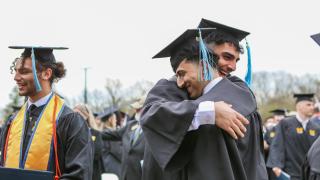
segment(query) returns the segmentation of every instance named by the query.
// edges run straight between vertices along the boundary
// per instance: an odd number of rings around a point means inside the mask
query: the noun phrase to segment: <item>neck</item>
[[[310,119],[312,117],[310,117],[299,112],[298,113],[298,114],[301,119],[301,120],[305,121]]]
[[[29,98],[31,102],[35,102],[49,94],[51,91],[51,89],[44,89],[41,91],[36,93],[35,95],[29,96]]]
[[[218,71],[218,70],[215,69],[213,70],[214,74],[213,79],[215,79],[219,77],[223,77],[222,76]]]

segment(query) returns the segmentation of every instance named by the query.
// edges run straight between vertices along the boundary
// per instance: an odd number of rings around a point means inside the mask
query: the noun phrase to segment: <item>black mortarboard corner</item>
[[[228,26],[212,21],[205,19],[201,19],[201,22],[199,23],[198,28],[216,28],[216,32],[223,32],[223,33],[228,35],[239,42],[243,40],[247,36],[251,33],[241,30]],[[252,79],[252,73],[251,54],[250,47],[246,39],[247,58],[248,56],[247,65],[247,71],[245,76],[245,80],[248,85],[251,85]]]
[[[274,115],[281,115],[286,116],[287,110],[285,109],[273,109],[275,110],[271,110],[270,113],[272,113]]]
[[[95,112],[94,111],[93,115],[95,118],[98,117],[99,113]]]
[[[10,180],[48,180],[52,180],[53,178],[53,172],[46,171],[30,170],[21,169],[7,168],[0,167],[0,175],[1,179]]]
[[[100,113],[97,117],[97,118],[101,119],[101,121],[105,122],[112,114],[118,111],[118,108],[114,106],[110,106],[112,107],[105,108],[103,112]]]
[[[192,52],[193,48],[197,49],[197,56],[199,56],[200,63],[202,63],[203,70],[199,73],[199,79],[202,80],[211,80],[213,76],[211,63],[214,62],[213,59],[212,53],[210,53],[210,51],[206,46],[203,40],[203,38],[215,30],[215,28],[200,28],[198,29],[189,29],[187,30],[162,50],[153,57],[154,58],[161,58],[170,57],[171,65],[174,66],[177,62],[181,63],[182,59],[189,57],[187,56],[193,56],[189,53]],[[183,56],[181,56],[182,52],[184,52]],[[193,46],[196,45],[197,47]]]
[[[228,26],[212,21],[202,18],[198,26],[198,28],[216,28],[216,31],[220,31],[226,33],[230,35],[234,38],[240,42],[242,40],[251,33],[241,30]]]
[[[21,56],[26,57],[31,57],[32,61],[32,66],[34,81],[35,81],[36,91],[38,92],[42,90],[41,86],[37,77],[36,66],[35,62],[36,60],[42,62],[50,63],[54,63],[56,62],[55,58],[53,54],[53,50],[64,50],[69,48],[63,47],[50,47],[32,46],[9,46],[9,48],[14,49],[24,49],[24,51],[21,55]]]
[[[301,101],[313,101],[314,93],[306,93],[302,94],[294,94],[294,98],[298,98],[296,100],[296,104],[297,103]]]
[[[320,47],[320,33],[313,35],[311,35],[311,37]]]

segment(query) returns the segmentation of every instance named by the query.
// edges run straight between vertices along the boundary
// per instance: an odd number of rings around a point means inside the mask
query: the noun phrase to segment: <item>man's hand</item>
[[[276,176],[279,177],[281,174],[282,170],[278,167],[275,167],[272,169]]]
[[[245,125],[249,124],[249,121],[243,116],[239,113],[233,109],[232,110],[231,105],[230,105],[222,101],[220,101],[214,103],[216,116],[215,119],[215,124],[220,128],[224,130],[230,134],[233,138],[238,139],[238,137],[244,137],[244,134],[246,131]]]

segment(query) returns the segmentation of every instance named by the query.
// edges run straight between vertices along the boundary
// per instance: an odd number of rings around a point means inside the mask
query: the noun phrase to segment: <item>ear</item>
[[[50,68],[46,68],[45,70],[41,72],[41,79],[45,80],[49,80],[52,76],[52,69]]]

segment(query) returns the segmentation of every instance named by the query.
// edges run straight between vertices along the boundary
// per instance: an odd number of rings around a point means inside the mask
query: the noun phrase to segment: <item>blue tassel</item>
[[[207,48],[207,47],[202,38],[201,31],[199,28],[199,46],[200,64],[202,68],[199,73],[199,80],[204,81],[211,81],[213,78],[213,69],[210,63],[208,62],[213,62],[213,58],[210,52]]]
[[[248,58],[247,63],[247,73],[246,71],[245,81],[248,86],[251,86],[252,80],[252,70],[251,57],[251,53],[249,45],[246,39],[247,58]]]
[[[42,88],[37,77],[36,65],[34,52],[34,48],[32,48],[31,51],[32,67],[33,72],[33,76],[36,88],[36,91],[39,92],[43,89]]]

